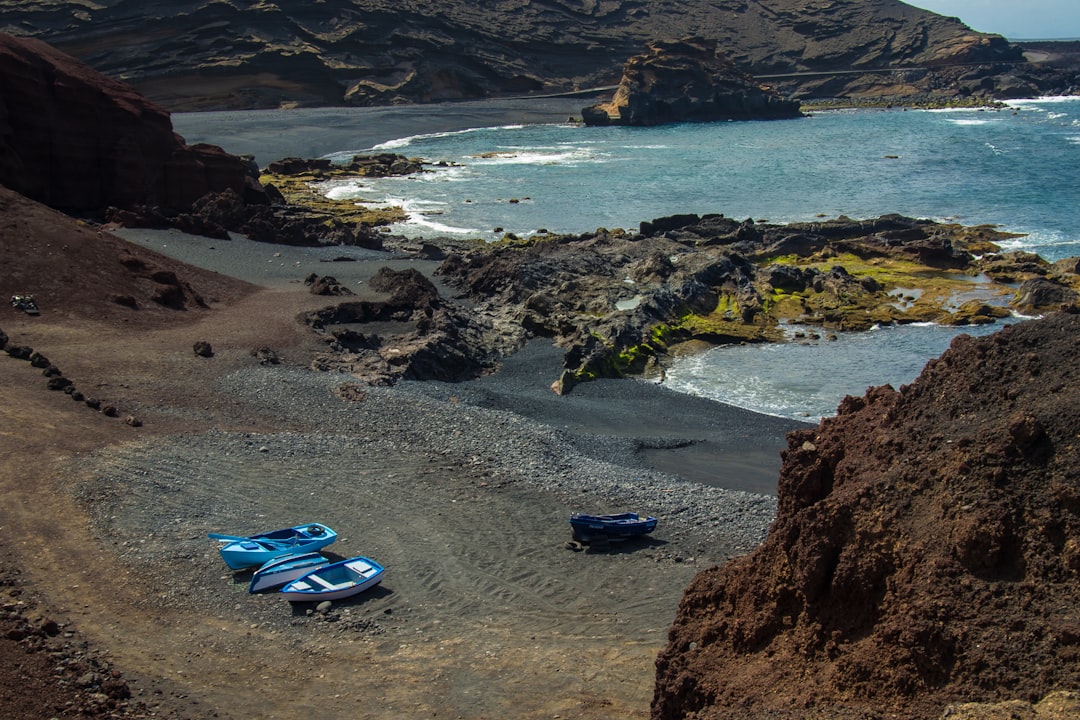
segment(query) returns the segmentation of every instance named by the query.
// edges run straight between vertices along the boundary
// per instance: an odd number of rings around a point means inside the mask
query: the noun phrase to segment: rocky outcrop
[[[880,716],[906,720],[955,716],[968,701],[1001,702],[958,717],[1035,717],[1029,704],[1047,696],[1045,717],[1075,717],[1080,679],[1080,541],[1080,487],[1075,472],[1080,456],[1075,436],[1080,408],[1080,315],[1062,314],[1009,327],[983,339],[961,336],[909,386],[871,388],[864,397],[846,397],[836,415],[814,429],[790,433],[778,485],[778,514],[765,542],[753,553],[700,573],[686,591],[658,662],[652,720],[693,717],[705,720],[772,720]]]
[[[564,372],[554,388],[562,393],[584,379],[660,372],[671,347],[687,340],[716,344],[783,340],[782,321],[817,326],[827,331],[868,329],[875,325],[930,322],[958,325],[990,322],[1007,315],[1006,301],[1015,295],[1014,283],[1045,275],[1046,270],[1022,257],[999,255],[994,241],[1009,237],[989,227],[964,227],[892,215],[866,220],[839,219],[782,225],[690,213],[642,223],[639,233],[603,230],[578,236],[541,236],[525,241],[508,240],[488,246],[464,245],[448,256],[437,273],[470,301],[470,323],[490,329],[491,342],[544,335],[567,349]],[[1045,281],[1058,290],[1023,294],[1025,301],[1043,304],[1040,311],[1056,310],[1074,296],[1080,280],[1064,263]],[[976,275],[993,261],[1003,281],[975,284],[963,274]],[[983,296],[955,308],[948,299],[973,292]]]
[[[317,209],[283,204],[250,203],[232,189],[205,194],[183,211],[171,211],[156,207],[138,206],[122,210],[111,207],[104,217],[110,225],[126,227],[174,228],[187,233],[228,240],[230,231],[241,234],[254,241],[297,246],[347,245],[378,249],[382,247],[382,236],[369,225],[340,218]]]
[[[125,78],[151,98],[174,110],[340,104],[376,105],[558,92],[616,84],[624,61],[658,38],[696,35],[717,40],[719,51],[755,76],[786,74],[785,92],[829,97],[851,84],[851,92],[893,92],[903,84],[890,74],[896,68],[940,68],[1023,61],[1020,50],[999,37],[975,32],[954,18],[943,17],[895,0],[837,0],[829,3],[794,0],[692,0],[676,3],[642,3],[637,0],[526,0],[478,5],[466,0],[379,0],[265,1],[257,3],[234,3],[211,0],[167,0],[155,3],[58,1],[46,4],[0,0],[5,26],[9,31],[41,38],[112,75]],[[884,76],[790,77],[792,73],[868,70],[887,69]],[[936,80],[924,75],[909,82],[919,92],[926,92]],[[1015,66],[1000,66],[995,75],[1015,73]],[[979,93],[982,79],[967,87]]]
[[[109,205],[127,207],[143,203],[181,209],[208,192],[230,189],[254,201],[262,191],[245,162],[211,145],[188,146],[172,129],[168,112],[139,95],[131,86],[111,79],[38,40],[0,34],[0,183],[44,204],[70,211],[100,210]]]
[[[649,126],[683,121],[758,120],[802,117],[799,105],[760,85],[726,58],[716,53],[716,41],[699,38],[651,42],[648,52],[631,58],[624,67],[622,79],[611,101],[583,108],[582,119],[588,125],[620,125]]]
[[[477,377],[494,366],[496,359],[509,353],[513,348],[484,337],[482,326],[471,312],[444,302],[434,284],[415,269],[397,271],[384,267],[373,276],[369,284],[372,290],[384,294],[386,299],[350,301],[324,308],[306,315],[305,320],[326,340],[329,350],[313,359],[314,369],[347,372],[370,385],[391,385],[402,379],[456,382]]]

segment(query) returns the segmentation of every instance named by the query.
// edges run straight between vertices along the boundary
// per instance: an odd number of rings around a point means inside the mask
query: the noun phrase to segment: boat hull
[[[319,523],[309,523],[304,525],[300,525],[250,536],[238,540],[226,541],[219,550],[222,558],[231,569],[236,570],[261,566],[269,561],[283,556],[318,551],[334,542],[338,535],[330,528]]]
[[[331,561],[316,551],[297,555],[288,555],[273,559],[258,568],[254,573],[249,584],[248,592],[253,594],[278,589],[292,581],[299,578],[315,569],[328,565]]]
[[[611,539],[622,539],[641,536],[652,532],[657,524],[657,517],[642,517],[634,513],[624,513],[609,515],[591,515],[576,513],[570,516],[571,527],[575,538],[585,540],[596,537],[605,537]]]
[[[385,570],[381,565],[366,557],[355,557],[316,569],[285,585],[281,590],[282,595],[291,602],[317,602],[342,599],[358,594],[378,584],[382,581]]]

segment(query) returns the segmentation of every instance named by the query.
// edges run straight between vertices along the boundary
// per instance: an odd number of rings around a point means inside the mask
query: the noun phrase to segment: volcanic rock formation
[[[1080,444],[1075,431],[1080,424],[1080,315],[1060,314],[1012,326],[982,340],[963,335],[910,386],[870,388],[864,397],[846,397],[837,414],[814,429],[790,433],[778,487],[778,515],[764,544],[751,554],[700,573],[686,591],[665,647],[658,659],[652,720],[871,717],[886,716],[900,720],[942,717],[947,704],[975,700],[1019,700],[1020,707],[1055,692],[1080,690]],[[1063,695],[1064,711],[1037,717],[1076,717],[1080,695]],[[1024,714],[985,714],[966,717],[1029,717]]]
[[[207,192],[231,189],[253,200],[262,192],[244,161],[210,145],[189,146],[173,132],[168,112],[141,97],[131,86],[111,79],[38,40],[0,34],[0,183],[44,204],[71,211],[99,209],[109,205],[125,207],[142,203],[185,208]]]
[[[1039,312],[1073,303],[1080,281],[1067,264],[1052,266],[1040,259],[1002,253],[995,243],[1008,237],[989,227],[967,228],[892,215],[862,221],[843,218],[818,222],[781,225],[709,215],[686,214],[643,222],[638,233],[604,229],[577,236],[538,236],[526,241],[512,238],[485,246],[465,245],[449,256],[437,272],[471,301],[470,318],[490,328],[497,339],[528,334],[550,337],[568,350],[558,390],[568,390],[577,380],[652,372],[673,345],[691,340],[714,344],[782,339],[779,326],[784,320],[820,327],[827,331],[868,329],[873,326],[929,321],[946,324],[988,323],[1009,313],[999,305],[1017,282],[1038,278],[1047,284],[1016,298],[1016,302],[1048,302],[1039,310],[1025,304],[1026,312]],[[982,288],[985,299],[956,308],[950,298],[973,289],[970,281],[955,279],[961,273],[999,277],[1001,282]],[[906,285],[923,288],[918,298],[900,298],[886,268],[892,263],[903,271]]]
[[[986,78],[1017,71],[1011,64],[983,73],[976,64],[1023,62],[1021,51],[1000,37],[976,32],[957,21],[893,0],[841,0],[811,3],[800,0],[690,0],[674,4],[635,0],[526,0],[480,4],[466,0],[269,0],[257,3],[208,0],[167,0],[150,4],[125,0],[96,3],[71,0],[43,3],[0,0],[4,31],[38,37],[112,75],[132,83],[147,96],[175,110],[354,103],[369,105],[557,92],[616,84],[624,61],[658,38],[697,35],[716,40],[719,50],[754,75],[884,69],[884,76],[791,77],[787,91],[805,96],[910,91],[952,94],[987,94]],[[951,77],[938,88],[939,70],[960,65],[968,78]],[[890,72],[899,67],[908,69],[900,80]]]
[[[589,125],[624,125],[647,126],[684,121],[700,121],[774,119],[801,117],[799,105],[761,86],[727,59],[716,54],[716,42],[699,38],[651,42],[648,52],[627,60],[619,87],[611,101],[582,109],[582,119]]]

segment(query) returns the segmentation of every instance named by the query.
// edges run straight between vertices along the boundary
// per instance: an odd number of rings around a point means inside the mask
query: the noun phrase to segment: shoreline
[[[510,412],[569,434],[597,458],[632,457],[637,466],[676,475],[686,480],[711,487],[775,496],[780,464],[780,451],[786,448],[786,432],[814,425],[760,413],[672,390],[661,384],[631,378],[585,382],[563,397],[553,393],[549,387],[562,371],[562,350],[538,339],[501,363],[499,371],[474,381],[455,383],[405,381],[399,386],[402,393]],[[357,293],[358,300],[372,296],[365,283],[380,267],[415,268],[439,284],[433,273],[440,263],[399,257],[390,252],[348,247],[313,248],[271,245],[238,237],[228,242],[188,235],[175,231],[121,229],[116,233],[124,239],[182,261],[269,288],[302,290],[303,278],[309,274],[330,275]],[[312,304],[331,304],[331,299],[312,296]],[[354,262],[328,262],[343,256],[351,257]]]
[[[260,167],[287,157],[316,158],[327,154],[353,151],[361,154],[385,143],[419,135],[465,131],[478,128],[517,125],[559,123],[578,116],[585,102],[582,98],[546,98],[464,101],[419,105],[360,107],[337,107],[270,110],[220,111],[172,114],[173,129],[190,144],[202,142],[217,145],[233,155],[251,155]],[[286,118],[294,119],[302,113],[306,121],[300,124],[285,122]]]

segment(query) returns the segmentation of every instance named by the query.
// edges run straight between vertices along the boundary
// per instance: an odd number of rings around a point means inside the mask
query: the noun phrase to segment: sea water
[[[393,151],[430,162],[430,172],[399,178],[329,181],[321,189],[331,197],[406,208],[410,218],[392,230],[413,237],[455,236],[495,240],[506,234],[581,233],[601,228],[637,229],[640,222],[678,213],[722,213],[732,218],[784,223],[835,217],[868,218],[890,213],[975,225],[988,223],[1023,236],[1003,243],[1004,249],[1032,251],[1052,260],[1080,254],[1080,97],[1014,101],[1002,109],[935,110],[887,109],[814,112],[807,118],[779,121],[668,125],[654,128],[586,127],[570,122],[506,125],[409,136],[370,146],[343,141],[325,155],[343,161],[358,153]],[[814,343],[720,348],[676,363],[665,380],[672,388],[783,417],[812,420],[832,414],[845,394],[861,395],[871,385],[908,383],[961,332],[979,334],[999,330],[999,326],[957,329],[927,325],[886,328]]]

